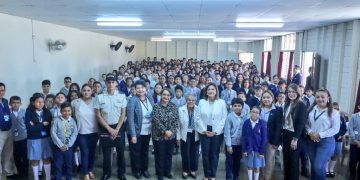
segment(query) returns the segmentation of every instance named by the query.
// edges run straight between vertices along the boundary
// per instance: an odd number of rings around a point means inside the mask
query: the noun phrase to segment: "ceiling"
[[[139,40],[150,40],[150,37],[157,36],[161,36],[166,32],[181,31],[210,32],[214,32],[217,37],[233,37],[237,38],[246,37],[254,38],[259,37],[267,37],[300,31],[314,27],[336,23],[360,18],[360,0],[236,0],[238,1],[230,0],[55,0],[0,0],[0,13],[4,13],[46,22],[78,28],[78,29]],[[143,27],[100,27],[96,25],[96,18],[101,17],[134,17],[141,18],[143,22]],[[263,19],[280,19],[285,25],[281,28],[252,28],[244,29],[235,27],[235,23],[238,18],[249,18],[258,20],[262,22]]]

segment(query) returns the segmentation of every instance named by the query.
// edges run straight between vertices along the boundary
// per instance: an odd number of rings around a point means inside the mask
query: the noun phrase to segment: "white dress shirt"
[[[322,138],[331,137],[335,135],[339,132],[340,126],[340,115],[338,111],[334,110],[333,110],[330,118],[328,115],[327,108],[320,110],[319,110],[317,104],[309,114],[308,121],[308,122],[305,127],[306,127],[307,133],[312,133],[314,132],[319,133],[321,139]]]

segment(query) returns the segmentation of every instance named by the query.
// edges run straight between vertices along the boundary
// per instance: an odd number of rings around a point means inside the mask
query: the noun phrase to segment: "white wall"
[[[217,60],[224,60],[228,59],[238,60],[238,52],[250,52],[249,43],[236,42],[232,43],[219,43],[211,41],[199,40],[177,40],[179,41],[165,42],[137,41],[136,43],[138,48],[137,55],[137,59],[143,59],[147,57],[157,57],[159,60],[160,58],[171,59],[194,58],[214,61]]]
[[[56,94],[63,85],[63,77],[68,76],[73,77],[73,81],[82,84],[87,81],[90,76],[99,79],[101,73],[105,73],[110,71],[129,60],[135,60],[136,49],[130,54],[125,52],[124,45],[136,44],[135,41],[89,32],[67,27],[37,21],[33,21],[34,39],[34,47],[32,39],[32,27],[31,20],[23,18],[2,14],[0,14],[0,27],[1,31],[0,36],[0,81],[5,83],[7,86],[6,98],[12,95],[18,95],[22,97],[24,106],[28,104],[28,100],[32,93],[41,91],[41,81],[44,79],[50,79],[52,83],[52,92]],[[50,53],[45,42],[49,39],[55,40],[62,39],[67,42],[67,46],[63,51]],[[116,52],[110,50],[109,45],[110,41],[122,41],[123,45],[120,50]]]
[[[360,23],[358,19],[354,21],[346,22],[312,29],[297,33],[296,38],[295,60],[294,64],[301,65],[301,55],[303,51],[309,51],[318,53],[322,58],[328,60],[327,78],[322,80],[328,90],[329,89],[333,99],[333,101],[338,101],[343,111],[350,113],[352,112],[354,107],[358,82],[360,78],[360,58],[359,54],[360,46]],[[281,49],[281,37],[273,37],[272,68],[272,74],[277,74],[277,68],[279,53]],[[263,41],[254,41],[251,47],[254,54],[254,61],[260,68],[261,57],[261,53],[263,50]]]

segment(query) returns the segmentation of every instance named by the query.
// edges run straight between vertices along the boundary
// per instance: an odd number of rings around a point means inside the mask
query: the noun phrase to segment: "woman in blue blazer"
[[[149,144],[151,136],[151,124],[152,126],[151,116],[154,103],[152,98],[146,96],[146,86],[145,81],[141,80],[135,81],[136,96],[131,97],[128,102],[127,106],[127,110],[128,132],[127,131],[128,137],[130,154],[131,166],[133,174],[137,179],[141,178],[142,176],[146,178],[150,178],[150,175],[148,171],[148,167],[149,157],[148,159]]]

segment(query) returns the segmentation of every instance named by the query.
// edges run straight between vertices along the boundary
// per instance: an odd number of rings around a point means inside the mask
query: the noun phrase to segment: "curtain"
[[[265,75],[264,74],[264,57],[265,59],[264,55],[265,57],[265,52],[262,52],[261,66],[261,76]]]
[[[271,52],[268,52],[267,58],[266,69],[266,74],[271,77]]]
[[[282,73],[283,58],[283,54],[285,53],[281,52],[280,53],[278,65],[278,69],[277,74],[280,79],[282,76],[281,72]]]
[[[355,104],[354,113],[360,112],[359,111],[357,107],[358,104],[359,106],[360,102],[360,80],[359,83],[357,93]]]
[[[287,84],[290,84],[291,82],[292,74],[293,70],[293,66],[294,58],[293,59],[294,55],[294,52],[290,52],[289,64],[287,78]]]

